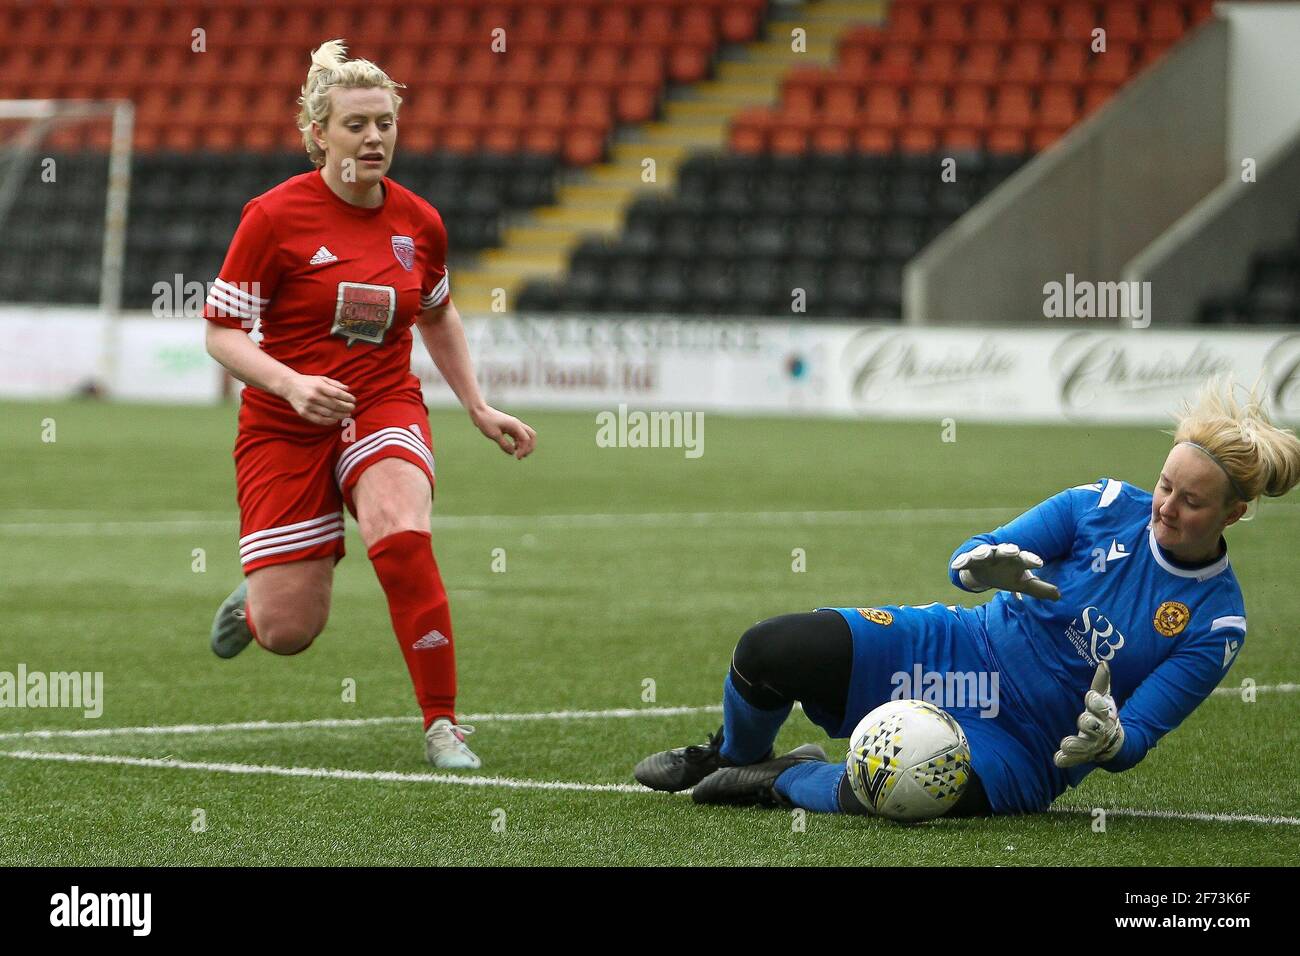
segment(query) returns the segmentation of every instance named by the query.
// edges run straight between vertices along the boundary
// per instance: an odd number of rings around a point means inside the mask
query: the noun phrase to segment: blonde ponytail
[[[1209,380],[1193,403],[1184,403],[1173,436],[1177,444],[1185,442],[1198,446],[1218,463],[1228,477],[1231,499],[1252,501],[1262,496],[1277,497],[1285,494],[1300,482],[1300,440],[1293,431],[1273,424],[1264,406],[1258,383],[1239,401],[1235,391],[1239,388],[1231,378]]]

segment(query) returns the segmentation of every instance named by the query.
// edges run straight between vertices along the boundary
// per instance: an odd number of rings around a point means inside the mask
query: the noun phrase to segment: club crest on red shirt
[[[412,271],[415,259],[415,247],[412,237],[395,235],[391,239],[394,255],[406,271]]]

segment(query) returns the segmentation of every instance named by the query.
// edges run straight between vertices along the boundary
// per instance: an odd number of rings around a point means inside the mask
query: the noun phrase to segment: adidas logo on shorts
[[[438,647],[449,644],[449,639],[435,629],[422,637],[411,646],[413,650],[438,648]]]

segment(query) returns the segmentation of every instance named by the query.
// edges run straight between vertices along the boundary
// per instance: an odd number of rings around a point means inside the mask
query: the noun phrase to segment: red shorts
[[[370,402],[356,412],[351,429],[340,426],[315,435],[295,435],[251,424],[241,415],[241,425],[234,452],[238,501],[241,515],[240,558],[244,573],[272,565],[333,556],[336,562],[344,556],[344,506],[355,515],[352,493],[359,476],[371,465],[386,458],[406,459],[422,469],[433,485],[435,468],[427,410],[422,401],[407,394]]]

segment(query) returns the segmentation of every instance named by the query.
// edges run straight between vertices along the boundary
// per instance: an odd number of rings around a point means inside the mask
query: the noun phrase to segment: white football
[[[938,817],[952,808],[966,788],[971,772],[969,744],[961,727],[951,715],[931,704],[917,700],[895,700],[881,705],[866,715],[852,733],[846,765],[852,791],[869,812],[900,822],[916,822]]]

